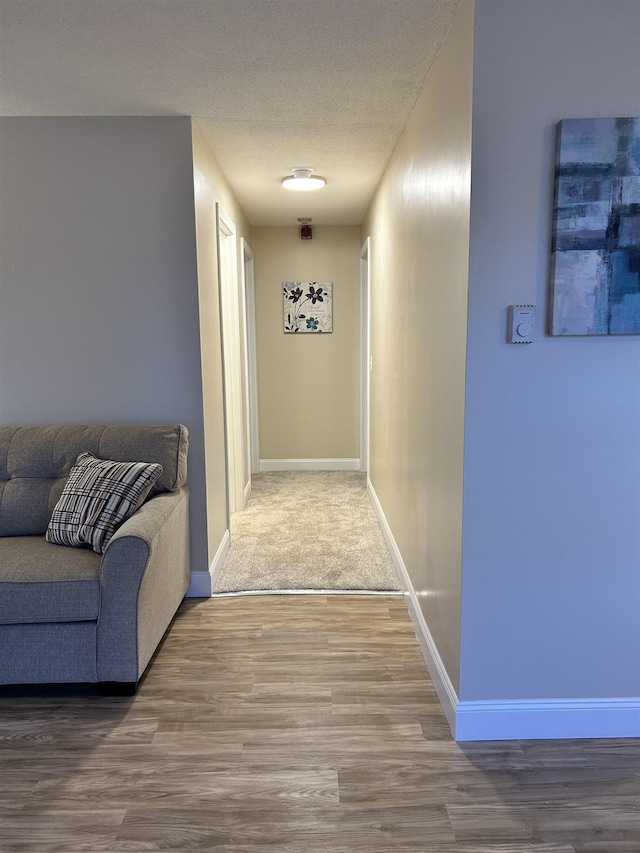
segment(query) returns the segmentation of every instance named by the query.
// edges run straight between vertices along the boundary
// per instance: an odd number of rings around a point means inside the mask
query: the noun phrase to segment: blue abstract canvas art
[[[640,118],[566,119],[559,123],[557,139],[552,253],[550,331],[552,335],[611,335],[640,334]]]

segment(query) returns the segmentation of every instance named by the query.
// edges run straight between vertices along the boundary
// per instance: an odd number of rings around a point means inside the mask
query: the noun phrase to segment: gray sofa
[[[138,682],[186,592],[190,577],[187,466],[188,431],[182,426],[133,426],[78,426],[14,427],[0,426],[0,684],[98,682],[108,692],[134,693]],[[127,462],[159,462],[163,471],[143,505],[118,528],[101,555],[88,548],[65,547],[45,541],[46,527],[76,458],[86,450],[103,459]]]

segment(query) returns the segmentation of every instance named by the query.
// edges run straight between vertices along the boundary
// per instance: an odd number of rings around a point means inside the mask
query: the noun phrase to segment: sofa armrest
[[[188,507],[188,486],[174,492],[162,493],[149,500],[119,528],[109,542],[103,556],[100,571],[101,602],[97,628],[97,681],[134,682],[139,679],[172,619],[188,587],[190,574]]]

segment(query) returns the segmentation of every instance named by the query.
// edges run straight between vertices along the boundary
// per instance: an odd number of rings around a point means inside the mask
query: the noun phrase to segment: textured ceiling
[[[460,0],[0,0],[0,114],[5,115],[194,115],[252,225],[295,224],[297,216],[312,216],[315,224],[359,224],[455,13]],[[309,194],[290,193],[280,188],[280,180],[295,166],[309,166],[329,180],[325,190]]]

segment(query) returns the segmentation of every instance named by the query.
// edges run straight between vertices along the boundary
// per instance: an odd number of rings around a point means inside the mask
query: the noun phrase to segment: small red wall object
[[[306,224],[301,227],[300,232],[300,236],[302,240],[311,240],[313,235],[312,228],[310,225]]]

